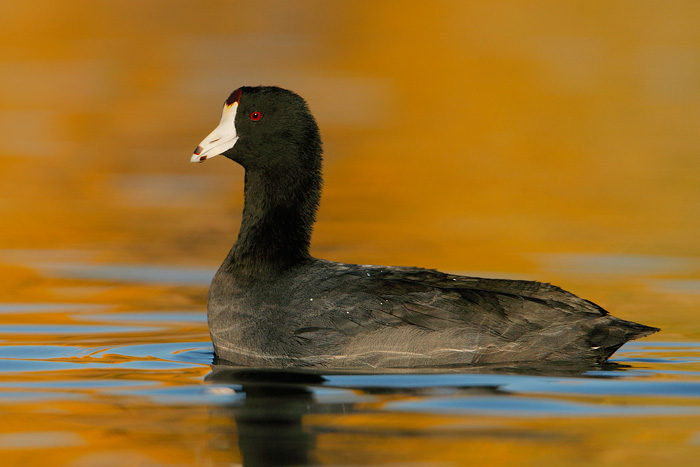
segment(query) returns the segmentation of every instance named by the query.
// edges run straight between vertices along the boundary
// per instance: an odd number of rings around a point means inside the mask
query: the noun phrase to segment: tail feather
[[[624,320],[608,315],[608,319],[606,323],[602,323],[594,328],[593,332],[589,335],[589,345],[598,351],[599,359],[601,362],[606,360],[626,342],[647,336],[659,331],[661,329],[629,321]]]
[[[630,321],[623,320],[618,318],[614,318],[612,325],[623,329],[626,334],[628,340],[632,340],[644,337],[660,331],[661,328],[653,327]]]

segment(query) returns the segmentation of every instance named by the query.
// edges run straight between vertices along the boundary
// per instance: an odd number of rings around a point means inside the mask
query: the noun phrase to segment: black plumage
[[[240,87],[227,100],[221,125],[199,146],[192,159],[195,163],[221,153],[245,167],[245,203],[239,237],[215,276],[209,292],[208,321],[217,356],[239,365],[280,368],[297,367],[352,368],[427,367],[450,365],[549,362],[602,363],[626,341],[649,335],[659,329],[615,318],[600,307],[552,285],[531,281],[489,279],[451,275],[428,269],[345,264],[312,258],[309,253],[310,238],[321,191],[321,142],[317,126],[303,99],[289,91],[274,87]],[[221,146],[220,134],[234,142]],[[226,112],[234,112],[232,122],[226,121]]]

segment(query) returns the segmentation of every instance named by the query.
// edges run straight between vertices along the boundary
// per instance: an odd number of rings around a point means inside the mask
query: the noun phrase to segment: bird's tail
[[[608,315],[609,320],[607,323],[597,326],[595,332],[590,337],[590,343],[592,348],[597,348],[597,353],[601,362],[606,360],[626,342],[648,336],[660,330],[660,328],[653,327],[630,321],[624,320]]]

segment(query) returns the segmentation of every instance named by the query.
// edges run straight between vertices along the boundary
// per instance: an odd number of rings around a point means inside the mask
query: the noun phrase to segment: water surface
[[[641,465],[652,465],[666,451],[678,459],[691,459],[698,448],[700,412],[700,341],[645,340],[629,343],[616,353],[610,365],[579,371],[569,368],[455,368],[423,372],[283,373],[228,367],[215,362],[203,308],[166,307],[136,308],[133,299],[118,304],[54,303],[6,303],[1,305],[0,400],[4,413],[0,446],[7,465],[38,465],[49,455],[57,465],[114,465],[116,455],[122,463],[152,465],[361,465],[390,463],[396,465],[462,465],[470,463],[542,463],[554,465],[614,464],[618,458],[638,458]],[[71,268],[37,265],[51,279],[59,269],[64,281],[82,280],[86,290],[96,283],[108,288],[153,287],[165,294],[195,294],[204,290],[201,268],[174,268],[155,282],[159,268],[150,266],[97,264],[82,266]]]

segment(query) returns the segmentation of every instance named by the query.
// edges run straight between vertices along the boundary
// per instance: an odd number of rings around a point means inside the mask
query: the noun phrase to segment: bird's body
[[[261,367],[385,368],[508,363],[559,362],[586,363],[603,362],[626,341],[658,331],[654,328],[613,317],[597,305],[554,286],[538,282],[478,278],[446,274],[430,269],[343,264],[312,258],[309,253],[310,237],[321,190],[321,145],[317,126],[303,100],[291,91],[270,87],[244,88],[234,91],[227,101],[220,126],[196,149],[192,162],[200,162],[221,153],[239,163],[246,169],[244,214],[237,241],[213,279],[209,294],[208,321],[216,355],[238,365]]]
[[[319,366],[335,368],[394,367],[417,367],[518,362],[604,361],[627,340],[649,329],[644,326],[617,319],[596,305],[551,285],[532,281],[487,279],[446,274],[433,270],[348,264],[309,259],[268,280],[264,288],[248,287],[225,268],[219,270],[210,291],[209,324],[217,355],[234,363],[249,366]]]

